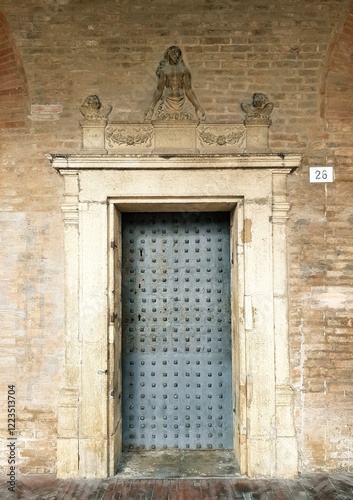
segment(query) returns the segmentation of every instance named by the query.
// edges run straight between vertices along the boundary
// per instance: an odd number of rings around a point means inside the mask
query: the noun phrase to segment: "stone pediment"
[[[229,212],[229,232],[231,251],[229,276],[232,298],[231,329],[233,363],[230,383],[235,391],[232,397],[232,416],[234,450],[242,475],[292,477],[298,473],[298,456],[293,417],[293,391],[290,385],[289,367],[286,239],[286,223],[290,206],[287,199],[286,177],[300,164],[300,155],[270,153],[268,138],[273,105],[264,94],[254,94],[251,102],[240,105],[245,114],[243,123],[207,123],[204,111],[191,88],[190,72],[183,62],[180,48],[171,46],[157,68],[158,85],[142,123],[126,123],[108,121],[113,107],[104,103],[95,95],[88,96],[81,107],[82,149],[78,155],[49,155],[52,165],[64,176],[65,189],[63,206],[65,242],[65,323],[67,340],[65,358],[65,386],[60,394],[57,453],[59,477],[106,477],[114,475],[123,448],[122,377],[121,325],[124,321],[121,306],[124,290],[122,286],[123,219],[126,212]],[[185,96],[195,108],[192,115],[185,107]]]
[[[271,123],[270,115],[273,109],[273,105],[265,94],[257,92],[253,94],[251,103],[240,103],[245,115],[243,123],[207,123],[206,114],[192,87],[190,70],[184,63],[182,51],[179,47],[173,45],[166,50],[156,70],[157,84],[149,105],[144,114],[144,123],[127,123],[109,122],[108,117],[113,109],[109,103],[103,105],[97,95],[89,95],[79,109],[84,118],[81,122],[83,130],[83,153],[93,154],[211,154],[270,153],[268,142],[268,130]]]
[[[243,123],[210,123],[196,119],[177,119],[169,120],[153,119],[138,123],[109,122],[108,117],[111,111],[111,105],[102,106],[97,96],[89,96],[80,109],[85,118],[80,123],[83,130],[82,154],[147,154],[227,154],[256,153],[270,153],[268,140],[270,123],[269,114],[273,105],[266,100],[266,112],[261,112],[252,104],[243,104],[241,108],[247,112]],[[87,102],[95,102],[95,108],[87,111]]]
[[[112,122],[107,125],[104,132],[104,148],[108,153],[123,154],[143,154],[174,153],[185,154],[222,153],[226,154],[233,153],[242,153],[246,148],[246,127],[242,124],[202,124],[190,122],[178,122],[170,124],[165,122],[154,122],[150,124],[138,123],[116,123]],[[90,143],[85,145],[90,149]]]

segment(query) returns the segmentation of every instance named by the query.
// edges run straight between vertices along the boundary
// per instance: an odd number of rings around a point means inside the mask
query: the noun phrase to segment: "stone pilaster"
[[[64,248],[65,272],[65,385],[60,394],[58,413],[57,473],[59,477],[79,477],[79,430],[78,422],[79,402],[80,355],[79,334],[78,282],[79,274],[79,262],[78,255],[79,243],[78,172],[74,170],[66,170],[64,177],[64,201],[62,208],[64,219]],[[64,168],[67,160],[63,159],[56,159],[56,165]]]
[[[293,403],[293,390],[290,384],[290,370],[288,331],[288,300],[287,290],[288,284],[286,223],[290,206],[287,200],[287,176],[291,170],[287,169],[272,170],[272,187],[273,259],[273,267],[274,271],[273,279],[274,315],[275,347],[275,375],[276,407],[276,473],[278,477],[293,476],[298,472],[298,453],[294,426]]]

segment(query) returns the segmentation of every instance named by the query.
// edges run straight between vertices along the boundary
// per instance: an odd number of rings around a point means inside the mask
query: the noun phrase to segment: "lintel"
[[[52,154],[46,155],[54,168],[59,171],[72,170],[97,170],[112,169],[119,170],[134,169],[138,170],[149,169],[159,170],[178,169],[288,169],[291,171],[295,170],[300,164],[302,156],[297,154],[287,153],[252,154],[244,153],[240,154],[222,155],[218,154],[196,155],[167,154],[159,155],[118,155],[70,154],[66,155],[62,154]]]

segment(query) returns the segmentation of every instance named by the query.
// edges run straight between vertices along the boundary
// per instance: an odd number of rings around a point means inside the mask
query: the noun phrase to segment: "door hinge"
[[[110,243],[110,247],[113,249],[117,248],[117,244],[116,246],[115,240],[112,240]]]

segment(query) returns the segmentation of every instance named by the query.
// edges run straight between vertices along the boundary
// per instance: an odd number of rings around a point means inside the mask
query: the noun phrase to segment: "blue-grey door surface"
[[[126,213],[122,215],[123,266],[122,305],[123,443],[123,449],[162,449],[169,448],[192,449],[233,449],[231,367],[230,243],[229,212],[202,213]]]

